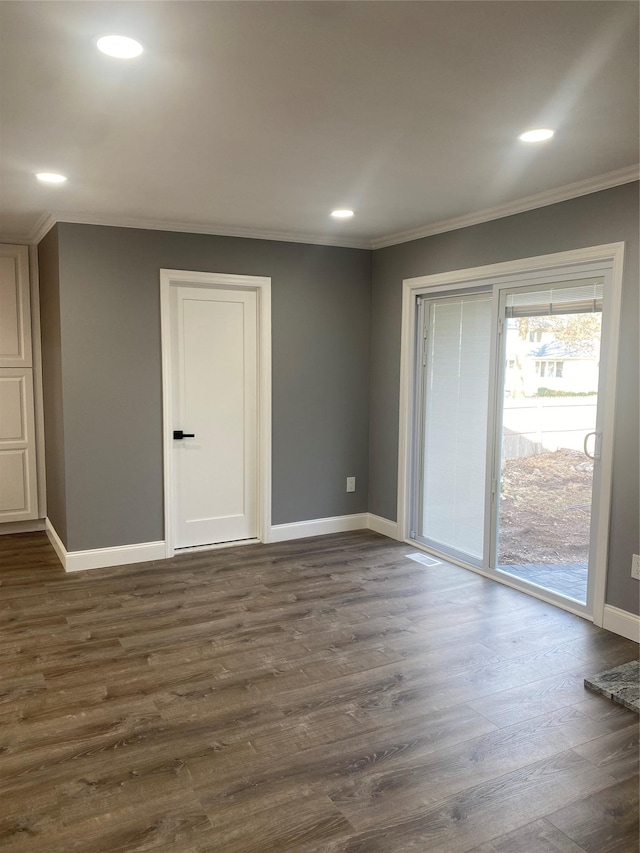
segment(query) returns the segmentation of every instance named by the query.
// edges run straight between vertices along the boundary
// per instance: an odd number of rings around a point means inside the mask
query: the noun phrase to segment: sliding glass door
[[[484,502],[486,471],[487,420],[490,371],[491,293],[461,295],[437,299],[420,298],[417,315],[417,327],[420,333],[420,354],[417,378],[417,454],[416,463],[418,488],[413,535],[421,542],[445,553],[481,565],[484,548]]]
[[[410,394],[412,433],[406,465],[410,483],[408,523],[409,539],[428,549],[581,613],[593,613],[594,566],[606,560],[608,497],[600,502],[602,432],[607,428],[602,403],[611,320],[607,319],[607,287],[611,288],[611,271],[596,265],[491,279],[465,288],[427,290],[412,297],[413,387]],[[610,388],[605,395],[611,413],[613,396]],[[607,436],[609,474],[612,436]]]
[[[495,537],[492,566],[508,576],[582,604],[587,605],[594,485],[599,453],[600,435],[598,412],[603,292],[603,276],[550,287],[520,288],[503,292],[500,301],[501,374],[497,404],[499,431],[495,467],[496,497],[493,504]]]

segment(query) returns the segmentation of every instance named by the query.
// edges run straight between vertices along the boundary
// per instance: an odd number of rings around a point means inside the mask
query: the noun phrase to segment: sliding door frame
[[[498,496],[501,490],[501,473],[503,424],[504,418],[503,398],[505,377],[505,355],[507,328],[505,313],[505,301],[508,293],[544,291],[584,278],[602,277],[604,281],[603,319],[600,338],[600,354],[596,431],[596,446],[599,450],[605,428],[609,430],[609,422],[605,416],[605,408],[602,401],[607,381],[607,361],[611,347],[608,297],[611,293],[611,265],[603,266],[597,260],[588,265],[566,268],[561,272],[554,270],[552,276],[524,276],[515,284],[507,282],[495,286],[495,295],[498,306],[498,342],[496,350],[495,395],[492,406],[494,419],[493,434],[494,443],[491,464],[491,500],[487,509],[488,532],[490,548],[488,561],[484,566],[493,578],[498,578],[504,573],[509,574],[508,567],[498,567],[498,530],[500,506]],[[598,566],[604,563],[598,559],[598,544],[601,533],[598,524],[602,507],[600,503],[600,486],[603,470],[602,458],[598,454],[598,465],[594,467],[590,510],[596,508],[591,517],[588,565],[589,569],[586,601],[571,603],[571,611],[590,619],[594,611]],[[544,591],[548,601],[563,606],[568,598],[548,588]],[[532,589],[530,583],[516,576],[514,585],[527,591]],[[605,551],[604,556],[605,572],[607,555]]]
[[[597,501],[597,517],[593,614],[587,615],[582,608],[574,608],[569,600],[560,601],[541,590],[527,589],[527,593],[594,621],[597,626],[603,626],[607,572],[612,474],[614,422],[624,243],[614,243],[403,280],[399,414],[398,474],[397,516],[399,538],[426,551],[432,550],[411,538],[412,495],[416,460],[414,433],[416,418],[416,399],[415,364],[417,341],[417,296],[454,295],[458,291],[494,291],[490,370],[491,374],[489,414],[487,425],[487,482],[483,568],[449,557],[445,559],[509,586],[522,589],[517,583],[490,570],[491,526],[491,482],[495,448],[496,414],[495,397],[499,371],[498,356],[498,331],[499,291],[514,287],[514,275],[522,285],[542,283],[546,276],[554,275],[556,281],[582,275],[594,275],[594,265],[600,264],[610,275],[603,314],[603,339],[609,342],[606,362],[601,365],[602,388],[599,403],[602,407],[607,428],[602,437],[600,491]]]

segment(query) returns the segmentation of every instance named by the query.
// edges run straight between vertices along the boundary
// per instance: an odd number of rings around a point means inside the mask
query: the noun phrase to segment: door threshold
[[[217,543],[212,543],[194,546],[184,546],[174,548],[174,555],[221,549],[244,545],[262,544],[262,540],[255,538],[248,538],[250,539],[233,540]]]
[[[484,569],[458,559],[453,558],[414,540],[407,538],[405,542],[427,553],[438,557],[444,562],[449,563],[480,575],[486,578],[497,582],[563,610],[589,621],[594,622],[594,616],[583,610],[572,606],[570,599],[565,602],[545,594],[543,588],[528,588],[509,579],[500,577],[492,571]]]

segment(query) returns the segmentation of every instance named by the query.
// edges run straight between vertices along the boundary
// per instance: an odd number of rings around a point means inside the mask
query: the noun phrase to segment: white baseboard
[[[66,571],[71,572],[166,559],[166,547],[164,541],[144,543],[81,551],[68,552],[50,521],[45,519],[45,528],[48,537]],[[302,538],[363,529],[370,529],[394,539],[398,539],[398,523],[367,513],[360,513],[351,515],[331,517],[277,525],[272,526],[270,530],[270,541],[275,543]]]
[[[65,547],[48,517],[45,520],[45,529],[47,536],[57,555],[64,569],[66,569],[66,564],[67,552]]]
[[[399,541],[402,541],[399,531],[398,523],[376,515],[369,513],[367,526],[370,530]]]
[[[622,636],[635,642],[640,644],[640,616],[631,613],[613,606],[606,604],[604,608],[603,628]]]
[[[164,541],[151,542],[82,551],[68,552],[48,518],[43,522],[46,533],[65,571],[72,572],[166,559],[166,547]],[[401,542],[397,523],[370,513],[360,513],[271,526],[270,541],[274,543],[303,538],[362,529],[369,529]],[[605,605],[603,624],[604,628],[636,642],[640,642],[640,617],[610,605]],[[42,523],[28,522],[36,530],[42,529]]]
[[[166,559],[166,546],[164,540],[155,542],[141,543],[122,546],[73,552],[68,553],[65,568],[66,572],[71,572],[131,564]]]
[[[68,552],[59,537],[50,521],[46,518],[46,530],[48,537],[58,556],[66,572],[72,572],[152,561],[165,559],[166,555],[165,541],[142,543],[105,548],[80,551]]]
[[[21,533],[44,531],[45,529],[45,523],[44,519],[35,519],[35,520],[12,522],[8,522],[0,523],[0,535],[7,535]]]
[[[25,522],[31,531],[44,529],[65,571],[72,572],[166,559],[166,546],[164,541],[151,542],[82,551],[68,552],[48,518],[37,522]],[[370,513],[360,513],[271,526],[270,541],[274,543],[321,535],[365,529],[369,529],[401,542],[397,523]],[[603,628],[633,641],[640,642],[640,616],[610,605],[604,605]],[[20,526],[20,530],[1,530],[0,532],[24,532],[25,528],[19,523],[11,523],[0,527],[13,527]]]
[[[400,539],[397,522],[392,521],[369,513],[360,513],[351,515],[331,517],[277,525],[271,526],[270,542],[279,542],[320,535],[364,529],[369,529],[396,540]]]
[[[331,517],[271,526],[270,542],[278,542],[327,534],[364,529],[368,528],[368,513]]]

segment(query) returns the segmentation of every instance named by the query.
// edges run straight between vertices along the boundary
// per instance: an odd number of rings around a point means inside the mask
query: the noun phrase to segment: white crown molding
[[[52,213],[47,211],[40,215],[35,225],[30,232],[0,232],[0,243],[5,244],[28,245],[36,246],[46,234],[58,221]]]
[[[28,242],[34,245],[38,244],[55,224],[58,221],[54,215],[49,212],[44,212],[39,218],[29,238]]]
[[[326,235],[288,232],[264,229],[238,228],[201,223],[123,217],[116,215],[99,215],[87,213],[49,212],[42,214],[31,232],[27,234],[0,234],[0,243],[37,244],[56,222],[93,225],[234,237],[373,250],[408,242],[529,211],[611,188],[640,179],[640,164],[630,166],[493,207],[408,230],[370,239],[344,238]]]
[[[53,212],[45,214],[39,221],[30,237],[29,242],[39,241],[56,222],[148,230],[153,230],[252,239],[343,247],[371,250],[371,241],[366,239],[344,238],[325,235],[298,233],[264,229],[243,228],[192,222],[158,220],[154,219],[124,217],[116,215],[101,215],[86,213]]]
[[[553,189],[490,208],[429,224],[425,226],[373,239],[370,246],[375,250],[471,226],[540,208],[638,180],[640,176],[640,164],[635,165]]]

